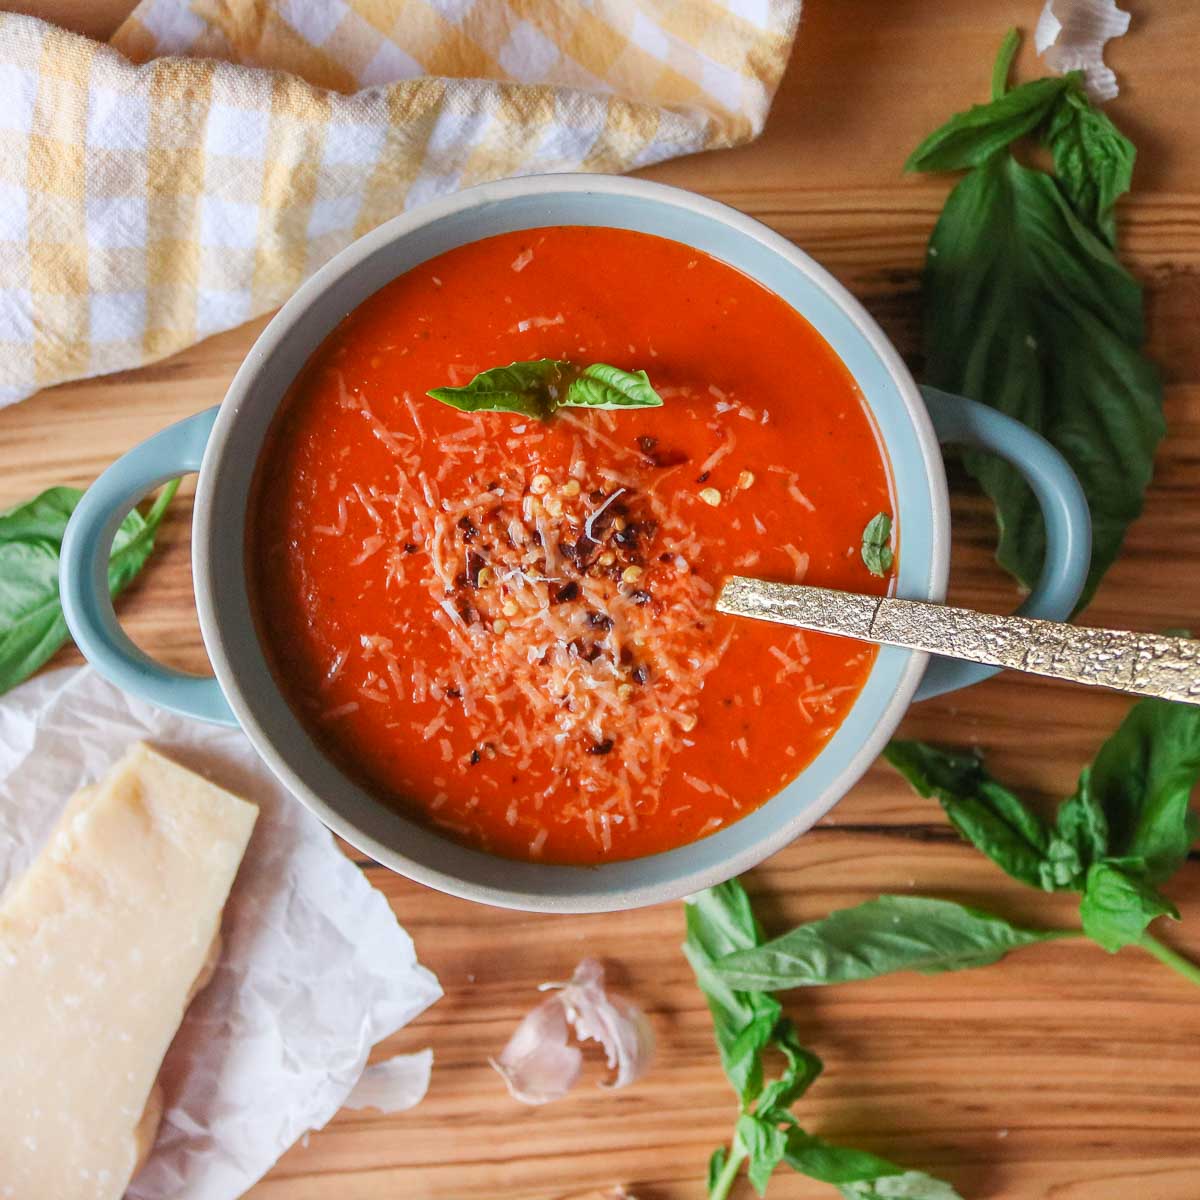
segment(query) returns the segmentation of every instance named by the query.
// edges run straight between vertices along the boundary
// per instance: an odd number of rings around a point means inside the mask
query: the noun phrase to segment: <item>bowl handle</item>
[[[59,580],[61,600],[66,623],[77,646],[98,672],[124,691],[181,714],[220,724],[238,724],[215,678],[192,675],[163,666],[134,645],[117,622],[107,582],[108,561],[116,531],[128,512],[151,490],[173,478],[198,471],[218,409],[214,407],[170,426],[127,452],[102,473],[82,497],[70,519],[63,538]]]
[[[921,390],[940,441],[991,451],[1012,464],[1027,480],[1042,511],[1046,532],[1046,551],[1039,582],[1017,611],[1020,615],[1057,621],[1068,620],[1084,589],[1091,561],[1091,520],[1086,498],[1070,465],[1045,438],[1009,416],[974,401],[922,385]],[[934,656],[917,691],[916,700],[927,699],[980,681],[996,673],[1000,668]]]

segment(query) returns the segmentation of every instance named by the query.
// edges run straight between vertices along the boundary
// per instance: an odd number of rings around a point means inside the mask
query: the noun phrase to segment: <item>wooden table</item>
[[[382,1055],[433,1045],[437,1063],[429,1098],[411,1114],[344,1113],[290,1152],[250,1195],[259,1200],[389,1200],[564,1197],[623,1182],[643,1200],[699,1199],[709,1151],[728,1138],[735,1111],[715,1053],[706,1012],[680,952],[681,905],[618,914],[559,918],[488,910],[440,895],[363,861],[447,991],[443,1001],[379,1050]],[[802,1038],[825,1057],[828,1072],[799,1109],[808,1128],[947,1177],[972,1200],[1193,1200],[1200,1192],[1200,994],[1134,950],[1112,958],[1086,944],[1030,948],[995,968],[936,978],[907,976],[787,997]],[[984,97],[994,50],[1009,24],[1034,25],[1038,1],[810,0],[792,63],[764,136],[755,146],[668,163],[649,175],[713,195],[760,218],[814,254],[861,298],[906,354],[916,355],[918,278],[924,245],[948,185],[900,174],[907,150],[951,112]],[[1200,573],[1200,157],[1194,51],[1200,40],[1200,9],[1166,0],[1138,0],[1133,33],[1109,50],[1124,89],[1111,111],[1140,148],[1135,195],[1121,207],[1124,254],[1148,289],[1151,343],[1166,380],[1169,429],[1145,512],[1084,620],[1144,629],[1196,625]],[[936,805],[916,799],[887,767],[874,768],[825,821],[747,878],[771,930],[888,891],[916,889],[988,905],[1034,923],[1070,919],[1071,900],[1023,890],[956,839]],[[131,443],[219,399],[262,321],[135,372],[56,388],[0,413],[0,506],[57,483],[85,484]],[[562,978],[585,952],[604,956],[616,981],[652,1013],[662,1048],[652,1075],[628,1091],[606,1095],[587,1084],[561,1103],[534,1111],[512,1102],[488,1064],[545,979]],[[912,709],[904,733],[986,750],[998,775],[1046,799],[1068,792],[1080,767],[1128,707],[1123,698],[1011,675]],[[119,605],[126,627],[145,649],[182,668],[205,668],[190,592],[187,504],[175,504],[153,564]],[[1014,606],[1013,587],[992,563],[993,518],[977,493],[964,483],[954,490],[954,599],[998,611]],[[1165,936],[1200,957],[1200,872],[1194,858],[1169,889],[1187,918]],[[102,37],[128,5],[119,0],[85,6],[31,0],[31,7]],[[771,1197],[832,1197],[832,1189],[780,1172]],[[1040,71],[1028,50],[1018,64],[1025,77]]]

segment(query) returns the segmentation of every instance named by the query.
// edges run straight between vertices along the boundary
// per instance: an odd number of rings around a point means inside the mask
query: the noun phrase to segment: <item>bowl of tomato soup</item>
[[[1041,440],[992,411],[938,393],[922,397],[895,351],[860,306],[806,255],[759,224],[711,201],[661,185],[586,175],[490,183],[397,219],[351,246],[307,282],[261,335],[220,408],[166,430],[112,467],[86,496],[64,546],[63,600],[76,640],[100,669],[131,690],[195,716],[239,723],[280,778],[335,831],[385,865],[443,890],[493,904],[568,912],[627,907],[681,896],[752,866],[819,820],[872,762],[913,698],[973,681],[978,669],[716,613],[715,594],[730,573],[932,600],[945,596],[950,523],[939,438],[991,447],[1025,469],[1048,516],[1048,570],[1026,609],[1052,618],[1068,615],[1086,570],[1087,524],[1067,468]],[[125,640],[94,577],[117,520],[157,481],[199,469],[192,552],[198,608],[215,679],[187,678],[151,662]],[[487,386],[508,408],[476,410],[475,378],[511,363],[520,378],[541,371],[556,404],[593,363],[655,399],[530,408]],[[864,529],[887,517],[887,555],[864,555]]]

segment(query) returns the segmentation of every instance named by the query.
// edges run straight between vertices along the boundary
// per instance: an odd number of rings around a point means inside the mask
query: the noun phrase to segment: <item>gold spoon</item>
[[[727,578],[715,604],[718,611],[862,640],[932,653],[1120,691],[1200,705],[1200,641],[1177,637],[1084,627],[1017,616],[1001,616],[929,602],[899,599],[733,576]]]

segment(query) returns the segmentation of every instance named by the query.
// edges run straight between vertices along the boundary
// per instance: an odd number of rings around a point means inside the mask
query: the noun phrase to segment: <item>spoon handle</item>
[[[1001,616],[928,602],[889,598],[734,576],[727,579],[716,603],[717,611],[947,656],[1142,695],[1200,705],[1200,640],[1079,626],[1017,616]]]

